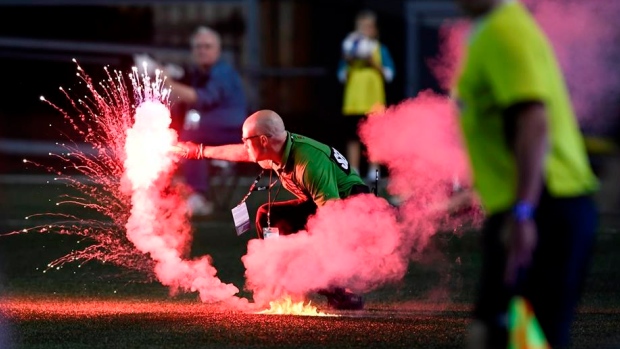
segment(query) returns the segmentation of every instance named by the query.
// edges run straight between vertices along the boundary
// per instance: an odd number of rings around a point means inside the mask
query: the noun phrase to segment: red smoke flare
[[[199,292],[200,297],[203,302],[231,301],[238,290],[234,285],[222,283],[216,276],[216,270],[211,264],[209,255],[195,260],[184,260],[186,246],[190,243],[189,226],[185,213],[174,207],[182,207],[180,197],[162,196],[170,182],[175,157],[171,151],[176,141],[176,132],[170,129],[171,118],[169,109],[156,98],[147,98],[136,110],[133,127],[127,131],[126,144],[125,174],[131,184],[131,214],[126,225],[128,238],[142,252],[149,255],[156,263],[155,273],[159,281],[178,290]]]
[[[177,164],[171,151],[177,137],[175,131],[170,129],[169,90],[164,88],[163,79],[158,72],[153,81],[147,74],[139,75],[136,67],[128,77],[132,84],[127,85],[125,78],[120,72],[108,73],[108,80],[95,85],[78,65],[78,75],[86,90],[83,98],[73,99],[65,90],[61,90],[75,111],[69,113],[43,98],[40,98],[59,111],[82,139],[77,141],[92,145],[93,153],[74,144],[75,140],[69,140],[66,153],[50,154],[88,178],[85,182],[56,168],[48,168],[71,186],[77,189],[84,195],[69,198],[60,202],[99,212],[105,219],[84,219],[74,214],[42,214],[37,216],[63,217],[63,221],[37,226],[14,233],[23,233],[31,231],[82,236],[86,241],[80,248],[50,263],[49,267],[61,268],[64,263],[97,260],[144,272],[154,277],[173,291],[197,291],[203,302],[220,302],[239,307],[247,307],[247,301],[233,296],[239,291],[234,285],[221,283],[208,255],[194,260],[186,259],[191,239],[191,227],[182,193],[185,188],[170,180]]]
[[[385,199],[369,194],[331,202],[321,208],[308,222],[308,231],[275,239],[250,241],[247,255],[242,258],[246,268],[247,288],[253,291],[255,301],[260,304],[287,294],[299,295],[332,286],[348,287],[357,292],[366,292],[388,283],[400,280],[406,273],[410,260],[427,245],[429,238],[447,224],[453,226],[479,217],[458,217],[452,220],[442,208],[451,194],[455,184],[468,185],[470,176],[467,161],[459,133],[455,108],[450,99],[426,91],[416,98],[371,116],[361,127],[361,139],[368,147],[370,159],[386,165],[390,173],[388,191],[403,198],[403,204],[398,208],[389,204]]]

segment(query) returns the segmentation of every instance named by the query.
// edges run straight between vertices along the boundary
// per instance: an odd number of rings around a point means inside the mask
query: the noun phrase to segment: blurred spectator
[[[553,348],[568,347],[570,328],[590,262],[598,224],[597,209],[591,197],[599,185],[590,167],[582,135],[579,129],[563,77],[552,48],[544,34],[525,6],[517,0],[457,0],[466,13],[476,21],[470,34],[456,90],[461,110],[460,120],[473,170],[475,188],[487,215],[482,232],[482,266],[479,291],[469,336],[471,348],[507,348],[509,329],[515,327],[508,322],[509,304],[524,299],[530,304],[549,345]]]
[[[169,79],[171,87],[171,100],[173,104],[181,103],[185,112],[183,126],[180,136],[180,140],[200,143],[213,146],[238,142],[241,136],[240,129],[248,113],[245,94],[240,76],[231,65],[221,59],[221,40],[218,33],[208,27],[199,27],[193,34],[190,39],[193,63],[183,74],[169,69],[165,68],[168,78],[183,75],[180,79]],[[188,207],[193,215],[207,215],[213,212],[213,202],[209,195],[209,174],[213,164],[202,161],[188,160],[183,164],[183,172],[186,182],[192,191],[188,198]],[[218,166],[232,166],[232,163],[218,162]]]
[[[343,128],[347,142],[347,157],[350,161],[352,166],[359,174],[362,155],[362,147],[358,134],[358,124],[367,114],[385,107],[386,102],[384,82],[392,82],[394,75],[394,64],[388,49],[377,40],[379,36],[376,16],[373,12],[365,10],[356,15],[355,31],[349,34],[342,43],[342,57],[338,70],[338,80],[345,84],[344,91],[344,99],[342,108],[343,118]],[[373,179],[378,166],[369,162],[367,179]]]

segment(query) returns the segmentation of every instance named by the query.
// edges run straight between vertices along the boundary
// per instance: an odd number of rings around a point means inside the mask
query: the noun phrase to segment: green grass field
[[[396,284],[387,285],[366,295],[366,311],[359,313],[340,313],[340,317],[311,317],[244,314],[218,311],[214,306],[200,303],[195,293],[170,295],[168,289],[141,273],[94,261],[83,264],[70,263],[57,270],[44,271],[49,262],[83,246],[85,242],[73,236],[32,232],[0,237],[0,272],[4,313],[9,319],[12,343],[18,348],[257,348],[282,347],[363,348],[367,347],[406,348],[460,348],[464,346],[464,335],[471,303],[474,298],[479,264],[476,231],[459,234],[438,233],[420,260],[412,261],[406,277]],[[574,348],[620,348],[620,235],[614,228],[602,227],[594,262],[574,330]],[[240,260],[254,231],[236,237],[229,211],[221,211],[211,218],[194,222],[194,237],[191,256],[212,255],[220,279],[244,289],[244,267]],[[0,234],[30,226],[36,221],[24,221],[26,215],[57,210],[55,200],[68,189],[57,185],[12,184],[2,186],[3,202]],[[265,193],[255,193],[248,202],[251,213],[264,199]],[[321,296],[311,296],[311,302],[324,310],[325,302]],[[242,187],[232,196],[241,198],[247,188]],[[240,295],[250,299],[252,295],[242,290]]]

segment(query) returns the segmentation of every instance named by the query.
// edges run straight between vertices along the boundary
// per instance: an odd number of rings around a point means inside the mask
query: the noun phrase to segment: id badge
[[[265,239],[269,239],[278,238],[279,236],[279,229],[275,227],[266,227],[264,228],[263,229],[263,238]]]
[[[233,208],[232,211],[233,219],[235,224],[235,228],[238,236],[242,234],[250,229],[250,220],[248,211],[247,206],[245,202],[244,202],[239,205]]]

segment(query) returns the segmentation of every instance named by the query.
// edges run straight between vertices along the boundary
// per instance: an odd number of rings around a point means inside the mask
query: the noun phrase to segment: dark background
[[[396,66],[395,80],[386,86],[388,104],[395,104],[405,98],[405,19],[402,13],[402,1],[386,1],[380,6],[377,2],[316,0],[302,16],[311,24],[311,33],[303,44],[309,46],[303,65],[324,69],[320,76],[277,78],[278,89],[305,79],[307,93],[297,99],[305,101],[294,108],[283,107],[281,99],[273,98],[274,92],[264,88],[260,90],[260,100],[256,108],[271,108],[281,113],[290,129],[319,137],[338,139],[337,134],[325,133],[325,124],[332,124],[340,115],[343,87],[337,80],[336,75],[342,38],[352,30],[355,14],[364,7],[377,11],[382,42],[389,48]],[[133,64],[131,56],[100,53],[49,51],[36,49],[0,47],[0,64],[3,68],[5,93],[0,108],[0,137],[16,139],[58,139],[58,133],[49,129],[49,122],[63,119],[57,112],[38,98],[43,95],[55,104],[63,105],[65,99],[57,87],[69,88],[76,85],[76,64],[70,60],[75,57],[85,71],[96,82],[105,79],[104,66],[128,72]],[[9,37],[145,45],[153,45],[154,28],[152,11],[146,6],[19,6],[15,7],[3,6],[0,11],[0,36]],[[420,33],[424,40],[420,62],[435,55],[437,50],[437,34],[435,29],[420,27]],[[421,87],[436,88],[436,84],[428,69],[421,69]],[[245,78],[255,77],[260,84],[268,84],[267,80],[275,80],[239,67]],[[263,67],[278,67],[278,62],[264,62]],[[231,30],[229,24],[223,22],[218,25],[224,30]],[[236,30],[246,30],[237,24]],[[223,49],[235,50],[230,46]]]

